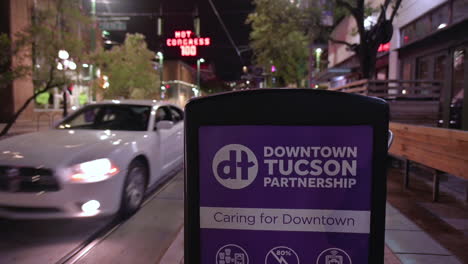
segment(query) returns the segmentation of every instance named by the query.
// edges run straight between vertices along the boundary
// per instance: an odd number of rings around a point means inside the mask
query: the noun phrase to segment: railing
[[[356,93],[366,95],[368,94],[368,82],[370,82],[366,79],[361,80],[357,81],[345,85],[343,86],[333,88],[329,88],[329,90],[333,91],[337,91],[351,93]]]
[[[441,82],[420,80],[403,81],[393,80],[360,80],[343,86],[329,89],[333,91],[339,91],[383,98],[387,101],[390,107],[390,119],[397,122],[390,122],[390,129],[394,134],[394,142],[388,152],[392,155],[405,160],[405,171],[404,186],[409,187],[409,166],[412,161],[433,169],[433,200],[437,201],[439,197],[439,185],[441,172],[445,172],[463,179],[468,180],[468,132],[457,130],[427,127],[436,125],[440,114]],[[466,187],[465,198],[468,203],[468,183]],[[427,126],[419,126],[413,124],[423,124]]]
[[[378,97],[389,100],[397,100],[401,99],[405,100],[439,100],[441,89],[441,82],[436,81],[418,80],[411,80],[407,81],[399,80],[371,80],[363,79],[346,85],[328,89],[334,91],[338,91],[352,93],[356,93],[371,96]]]
[[[417,124],[431,126],[436,126],[440,118],[440,108],[441,82],[436,81],[416,80],[405,81],[395,80],[370,80],[364,79],[342,86],[334,88],[328,90],[353,93],[386,99],[390,106],[390,120],[404,123]]]
[[[40,131],[40,130],[45,128],[48,129],[53,126],[56,122],[62,119],[62,111],[53,111],[55,110],[49,111],[37,111],[36,109],[34,119],[36,123],[36,128],[35,126],[36,131]]]

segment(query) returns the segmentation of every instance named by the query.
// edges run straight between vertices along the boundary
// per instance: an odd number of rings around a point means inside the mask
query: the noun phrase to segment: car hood
[[[26,134],[5,139],[0,141],[0,165],[27,166],[55,168],[61,166],[68,166],[82,162],[100,158],[107,157],[112,151],[118,151],[119,146],[126,144],[124,143],[137,141],[146,135],[146,132],[124,131],[112,131],[108,130],[104,131],[99,130],[63,130],[56,129],[46,131]]]

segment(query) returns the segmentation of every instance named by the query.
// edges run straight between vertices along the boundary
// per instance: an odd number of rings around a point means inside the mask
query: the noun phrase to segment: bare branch
[[[358,45],[359,44],[353,44],[346,41],[338,40],[334,39],[330,37],[329,40],[334,43],[338,44],[342,44],[347,46],[348,47],[352,50],[355,51]]]
[[[396,15],[399,8],[401,4],[402,0],[397,0],[396,4],[395,5],[390,18],[389,20],[392,24],[394,18]]]

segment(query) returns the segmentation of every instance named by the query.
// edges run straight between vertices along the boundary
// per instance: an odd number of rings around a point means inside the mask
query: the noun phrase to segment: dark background
[[[154,16],[136,16],[127,21],[127,32],[119,31],[110,31],[110,40],[123,43],[126,33],[141,33],[145,35],[150,49],[155,52],[162,51],[166,60],[182,60],[187,63],[194,65],[197,58],[203,58],[215,67],[215,73],[219,79],[226,81],[239,80],[242,73],[242,67],[251,63],[252,52],[248,49],[239,56],[227,37],[208,0],[163,0],[159,1],[145,0],[97,0],[97,14],[109,12],[114,13],[124,12],[149,13],[154,13]],[[212,0],[234,41],[237,47],[244,50],[248,48],[250,27],[244,23],[248,14],[254,10],[252,0]],[[213,40],[211,46],[205,47],[198,47],[198,57],[180,57],[180,47],[165,47],[165,40],[174,36],[174,30],[194,30],[193,24],[194,12],[197,5],[201,22],[200,31],[202,37],[209,37]],[[163,38],[158,38],[157,33],[157,15],[162,4],[163,14]]]

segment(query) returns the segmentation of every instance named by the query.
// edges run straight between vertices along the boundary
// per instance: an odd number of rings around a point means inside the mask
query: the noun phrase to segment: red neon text
[[[197,56],[197,46],[211,46],[211,38],[203,37],[205,38],[199,37],[195,37],[195,35],[192,31],[188,30],[183,30],[181,31],[174,31],[174,38],[170,38],[166,39],[166,45],[170,47],[180,47],[182,56]]]
[[[195,46],[183,46],[179,47],[181,48],[181,55],[184,56],[196,56],[197,54],[197,47]]]

